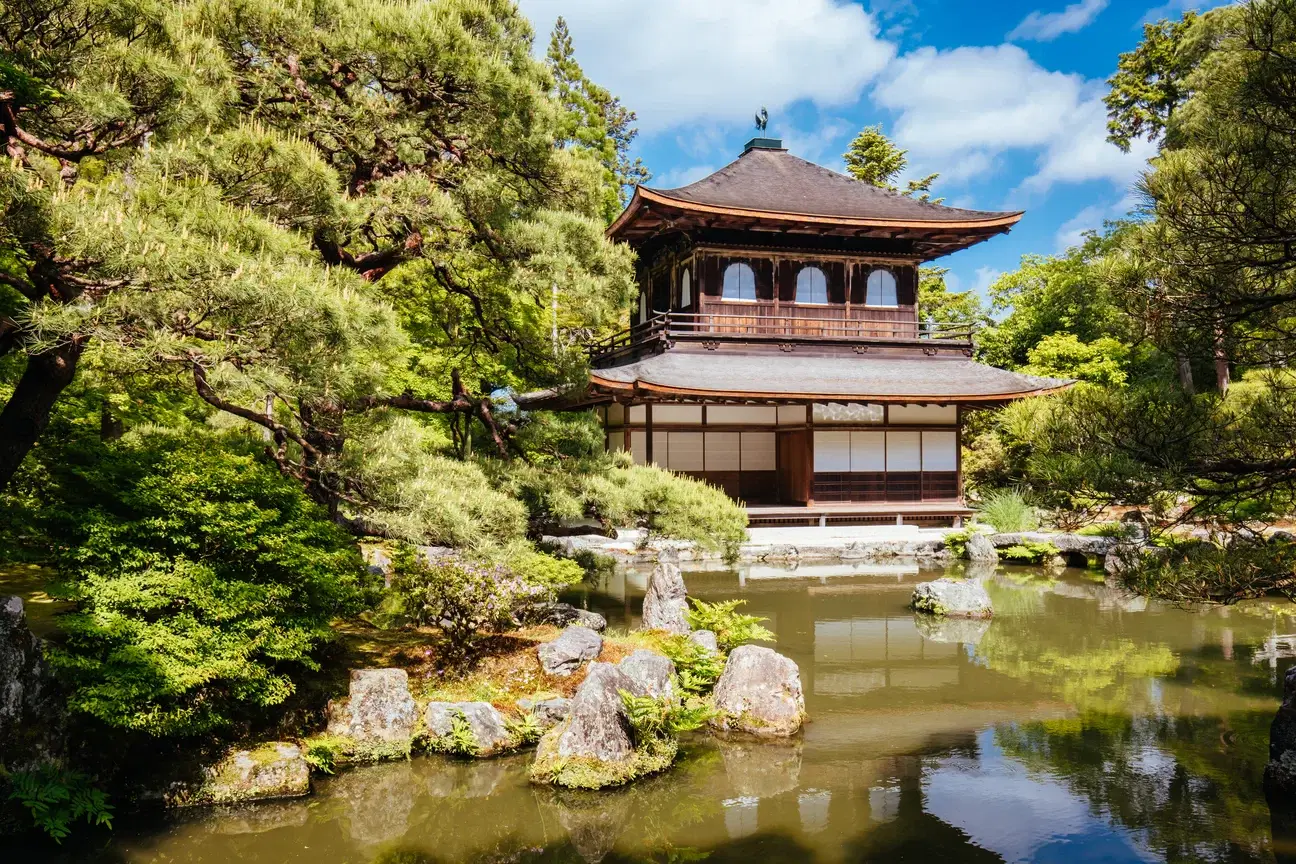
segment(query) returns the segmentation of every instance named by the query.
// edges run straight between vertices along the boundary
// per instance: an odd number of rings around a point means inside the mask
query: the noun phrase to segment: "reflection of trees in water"
[[[1240,713],[1222,717],[1132,716],[1088,711],[1077,718],[1022,724],[1005,724],[995,727],[995,742],[1010,756],[1032,771],[1046,774],[1087,798],[1095,810],[1107,812],[1125,827],[1145,832],[1149,845],[1172,861],[1189,860],[1248,861],[1269,859],[1269,813],[1260,783],[1267,752],[1267,732],[1270,716],[1258,713]]]

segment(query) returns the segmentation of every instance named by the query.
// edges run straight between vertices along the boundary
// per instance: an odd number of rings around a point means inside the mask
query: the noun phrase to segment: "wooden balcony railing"
[[[677,341],[728,341],[762,343],[837,343],[855,345],[891,345],[958,350],[971,353],[975,326],[964,323],[834,319],[704,312],[700,313],[669,312],[660,313],[613,336],[586,346],[592,365],[604,366],[656,351]]]

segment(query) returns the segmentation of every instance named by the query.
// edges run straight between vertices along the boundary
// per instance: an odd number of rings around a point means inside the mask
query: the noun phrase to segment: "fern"
[[[536,743],[542,737],[544,730],[534,713],[525,713],[517,720],[506,720],[506,726],[517,747],[526,746]]]
[[[27,809],[35,826],[59,843],[70,835],[74,822],[83,821],[90,825],[112,827],[112,807],[106,794],[95,786],[85,775],[51,766],[44,766],[36,771],[7,773],[7,778],[12,788],[8,797]]]
[[[701,696],[710,692],[724,671],[724,655],[711,651],[683,636],[673,636],[662,641],[660,647],[663,653],[674,663],[681,689],[687,693]]]
[[[468,721],[461,711],[455,710],[451,716],[451,731],[443,740],[444,752],[454,755],[471,758],[476,757],[479,753],[480,747],[475,735]]]
[[[694,598],[688,598],[694,607],[687,612],[690,626],[696,630],[710,630],[716,634],[718,645],[726,652],[744,644],[755,641],[774,641],[775,634],[760,624],[767,619],[737,612],[737,608],[745,604],[746,600],[735,600],[719,601],[713,604]]]
[[[672,739],[680,734],[700,728],[713,716],[714,710],[703,701],[694,697],[682,704],[669,697],[637,696],[623,689],[619,693],[637,743],[642,743],[651,739]]]
[[[1060,554],[1059,549],[1050,542],[1030,542],[1012,545],[1000,551],[1000,557],[1005,561],[1028,564],[1038,564]]]

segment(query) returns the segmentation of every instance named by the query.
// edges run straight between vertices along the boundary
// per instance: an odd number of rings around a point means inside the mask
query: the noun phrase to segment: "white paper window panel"
[[[610,452],[619,452],[625,450],[625,432],[618,429],[618,431],[609,432],[607,436],[607,450]]]
[[[800,425],[806,423],[806,406],[802,405],[782,405],[777,407],[777,420],[779,424]]]
[[[664,466],[668,464],[668,457],[669,450],[668,433],[665,432],[653,431],[653,463],[659,466]]]
[[[667,405],[653,405],[653,423],[702,425],[702,405]]]
[[[735,471],[740,470],[740,432],[706,432],[705,437],[705,470],[710,471]]]
[[[628,433],[630,441],[630,449],[633,463],[637,465],[642,465],[647,464],[647,440],[645,432],[636,430]]]
[[[644,405],[635,405],[629,406],[628,413],[628,418],[630,423],[642,424],[646,422],[646,410]]]
[[[707,407],[707,425],[730,424],[776,425],[778,418],[777,406],[730,406],[716,405]]]
[[[619,403],[613,403],[607,406],[607,421],[610,426],[619,426],[624,424],[625,418],[625,406]]]
[[[814,403],[812,407],[812,415],[815,423],[882,423],[884,419],[884,406],[876,404],[842,403]]]
[[[741,437],[741,470],[748,471],[775,471],[777,466],[776,445],[776,434],[772,432],[742,432]]]
[[[887,471],[891,472],[920,471],[922,466],[921,451],[921,432],[886,432]]]
[[[936,432],[923,431],[922,436],[922,462],[924,471],[956,471],[958,467],[958,449],[957,432]]]
[[[702,432],[669,432],[667,467],[672,470],[687,471],[702,471],[704,467],[704,436]]]
[[[886,433],[880,432],[851,432],[851,450],[850,454],[851,470],[855,472],[878,472],[886,470]]]
[[[889,423],[898,425],[902,424],[955,425],[957,421],[957,406],[951,405],[893,405],[890,409]]]
[[[814,436],[814,472],[847,472],[851,471],[850,456],[850,443],[851,433],[847,431],[815,431]]]

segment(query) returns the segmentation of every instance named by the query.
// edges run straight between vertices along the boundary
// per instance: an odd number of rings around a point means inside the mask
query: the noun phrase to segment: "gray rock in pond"
[[[14,771],[33,769],[48,762],[58,762],[65,756],[68,744],[66,698],[57,684],[44,656],[43,641],[35,636],[28,627],[23,600],[16,596],[0,597],[0,763]]]
[[[1104,573],[1109,576],[1119,576],[1141,561],[1143,556],[1142,547],[1132,543],[1121,543],[1110,549],[1104,557]]]
[[[675,673],[675,666],[669,658],[645,649],[638,649],[617,664],[620,670],[631,682],[630,692],[637,696],[650,696],[657,698],[675,696],[672,677]]]
[[[562,697],[543,700],[521,699],[517,704],[522,711],[532,714],[543,729],[547,730],[555,726],[570,715],[572,699]]]
[[[765,736],[790,736],[799,730],[805,718],[805,702],[797,665],[790,659],[769,648],[745,644],[731,652],[722,675],[714,690],[713,698],[718,714],[710,723],[719,729],[742,731]]]
[[[310,793],[310,769],[300,748],[293,743],[275,742],[252,749],[234,751],[218,762],[204,769],[202,784],[191,797],[177,797],[174,802],[179,805],[229,804],[262,800],[305,796]]]
[[[538,646],[537,651],[542,667],[546,673],[562,677],[567,677],[574,673],[584,663],[597,657],[602,649],[602,637],[591,629],[581,626],[572,626],[564,630],[556,640]]]
[[[973,618],[990,618],[993,613],[991,601],[984,587],[978,582],[943,578],[938,580],[918,584],[912,593],[911,606],[915,611],[939,616]]]
[[[989,618],[948,618],[922,614],[917,614],[915,618],[915,625],[922,636],[931,641],[941,643],[976,645],[989,629],[991,622]]]
[[[480,701],[460,703],[430,702],[424,712],[424,722],[429,734],[436,738],[443,738],[451,733],[454,716],[458,713],[462,715],[471,730],[477,745],[477,756],[486,757],[494,755],[510,747],[512,740],[502,715],[489,703]]]
[[[1296,666],[1292,666],[1285,674],[1283,699],[1271,724],[1270,733],[1270,760],[1264,772],[1264,784],[1267,791],[1285,796],[1296,794]]]
[[[552,602],[532,604],[523,609],[519,617],[527,623],[548,624],[560,627],[566,627],[574,625],[583,626],[601,633],[607,626],[607,620],[600,614],[579,608],[567,603]]]
[[[971,561],[998,561],[998,553],[994,543],[984,534],[975,531],[969,536],[966,546],[966,557]]]
[[[719,648],[716,634],[712,631],[708,630],[695,630],[689,636],[690,640],[712,653],[718,652]]]
[[[686,636],[690,631],[687,616],[687,592],[680,568],[670,560],[660,560],[649,577],[643,604],[642,625],[644,629],[661,630]]]
[[[612,664],[596,662],[590,665],[587,675],[572,701],[567,727],[557,741],[557,755],[561,757],[588,757],[604,762],[619,762],[631,758],[634,748],[620,690],[631,690],[634,685],[622,671]]]
[[[403,669],[380,669],[352,670],[348,698],[330,702],[328,709],[328,733],[335,735],[345,736],[360,744],[405,744],[412,739],[418,724],[418,709],[408,689],[408,675]]]

